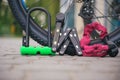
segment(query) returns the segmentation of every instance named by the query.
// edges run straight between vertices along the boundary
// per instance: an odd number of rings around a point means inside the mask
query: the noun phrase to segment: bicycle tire
[[[20,0],[8,0],[8,2],[12,11],[12,12],[16,19],[18,23],[19,23],[23,30],[25,30],[26,24],[27,23],[26,20],[26,13],[27,13],[24,9],[22,5],[20,4]],[[31,19],[30,22],[30,27],[31,33],[30,34],[31,38],[32,38],[36,41],[42,45],[47,45],[47,41],[48,43],[47,38],[47,31],[44,30],[40,27]]]
[[[8,0],[9,4],[14,16],[15,16],[16,20],[18,21],[21,26],[23,30],[25,30],[26,24],[26,13],[27,13],[24,9],[22,5],[20,4],[20,0]],[[47,31],[46,31],[40,27],[31,19],[30,22],[31,33],[30,34],[31,38],[40,44],[44,46],[47,46],[48,44],[47,35]],[[112,35],[115,35],[116,33],[116,31],[118,35],[119,34],[119,30],[118,29],[118,33],[117,30],[113,31],[113,32],[109,34],[110,38],[110,40],[116,43],[117,44],[116,40],[117,42],[118,40],[119,39],[114,39]],[[73,53],[75,53],[75,48],[74,50],[72,45],[69,45],[68,50],[67,48],[66,53],[68,53],[74,55]],[[92,44],[101,43],[101,41],[100,40],[96,41],[98,40],[94,40],[91,42]],[[52,40],[52,37],[51,38]]]
[[[26,22],[26,15],[27,13],[24,8],[21,4],[21,1],[19,0],[8,0],[9,5],[13,14],[17,21],[25,32]],[[36,24],[32,18],[30,21],[30,25],[29,23],[31,32],[30,35],[30,37],[34,40],[41,45],[46,46],[48,46],[48,42],[47,35],[49,33],[40,27],[38,27],[40,26]],[[72,45],[69,45],[69,46],[65,53],[69,53],[69,55],[73,55],[73,53],[77,52],[75,50],[75,48],[74,50]],[[53,36],[52,38],[51,36],[51,42],[52,40]]]

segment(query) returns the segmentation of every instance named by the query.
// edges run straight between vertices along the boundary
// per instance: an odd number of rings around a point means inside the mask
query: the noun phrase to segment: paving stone
[[[84,72],[80,73],[72,73],[71,75],[73,79],[74,80],[119,80],[119,76],[120,76],[119,74],[111,73],[104,73],[96,72],[98,73],[92,72]]]
[[[31,72],[27,74],[26,80],[71,80],[69,74],[65,72],[61,72],[57,71],[59,72],[55,71],[57,72],[51,71],[50,72],[48,71],[45,72],[41,71],[39,72]]]
[[[39,60],[39,57],[35,56],[24,56],[20,55],[20,56],[13,58],[16,60]]]
[[[12,65],[0,65],[0,71],[7,71],[11,69],[12,67]]]
[[[84,67],[88,65],[78,65],[80,66],[76,65],[72,65],[58,64],[57,65],[51,64],[33,64],[35,65],[31,64],[27,64],[29,65],[24,64],[22,65],[16,65],[14,66],[14,70],[18,70],[22,71],[20,70],[27,71],[64,71],[62,72],[67,71],[74,71],[72,72],[78,71],[76,72],[81,71],[82,71],[87,67]]]
[[[47,65],[51,64],[56,65],[60,62],[53,60],[37,60],[32,63],[34,64],[49,64]]]
[[[26,60],[13,60],[10,59],[6,60],[0,60],[0,64],[2,65],[9,64],[14,64],[18,65],[22,64],[26,64],[30,61]]]
[[[3,38],[1,39],[0,40],[0,44],[2,44],[2,46],[0,46],[0,80],[120,80],[119,78],[120,74],[120,54],[118,54],[118,56],[114,58],[108,57],[103,58],[93,57],[87,57],[69,56],[68,55],[62,56],[39,56],[41,55],[33,56],[21,56],[19,50],[19,49],[21,45],[21,38]],[[31,44],[34,45],[39,45],[32,40],[31,39]]]
[[[7,56],[3,55],[5,56],[0,56],[0,60],[2,60],[13,59],[15,57],[13,56]]]
[[[0,80],[23,80],[24,76],[24,72],[18,71],[0,71]]]
[[[39,72],[29,72],[27,75],[26,80],[72,80],[69,78],[71,78],[69,74],[69,72],[60,72],[56,71],[58,72],[54,71],[41,71]],[[29,76],[29,77],[28,78],[28,76]],[[33,76],[35,77],[32,77]]]

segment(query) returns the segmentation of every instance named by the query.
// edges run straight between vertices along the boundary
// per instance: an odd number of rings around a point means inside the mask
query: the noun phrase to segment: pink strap
[[[107,55],[107,52],[109,48],[107,45],[98,44],[90,45],[89,46],[90,42],[90,34],[91,34],[93,30],[98,30],[100,33],[100,38],[103,39],[107,34],[107,29],[103,26],[100,24],[96,22],[93,22],[93,23],[86,25],[86,28],[85,26],[83,37],[80,42],[81,48],[82,48],[83,56],[88,56],[88,57],[92,56],[97,57],[102,57]]]

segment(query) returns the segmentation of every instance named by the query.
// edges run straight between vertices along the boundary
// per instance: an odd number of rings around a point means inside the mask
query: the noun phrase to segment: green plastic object
[[[23,46],[20,48],[21,55],[38,55],[36,54],[40,53],[40,55],[50,55],[54,56],[55,54],[52,50],[52,48],[45,46],[47,47],[38,47],[40,46],[36,47],[31,46],[27,47]]]

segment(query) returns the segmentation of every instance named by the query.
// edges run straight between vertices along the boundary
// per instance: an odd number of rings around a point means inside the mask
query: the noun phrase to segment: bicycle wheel
[[[23,30],[25,30],[26,24],[26,15],[27,11],[25,9],[22,4],[22,0],[13,0],[15,1],[11,0],[8,0],[9,4],[14,16],[15,16],[16,20],[18,21],[21,26]],[[30,35],[34,40],[43,45],[47,45],[47,31],[44,30],[36,24],[33,20],[32,18],[30,21],[30,25],[31,31]]]
[[[79,15],[84,19],[85,23],[88,23],[86,24],[96,21],[105,26],[106,26],[107,29],[109,33],[110,40],[114,42],[118,45],[120,44],[120,40],[119,42],[120,37],[118,36],[120,33],[120,27],[119,29],[120,23],[120,17],[119,19],[120,13],[119,9],[120,7],[120,1],[118,0],[108,0],[110,1],[106,0],[101,0],[103,1],[99,0],[81,0],[84,2],[80,11]],[[100,40],[96,40],[91,42],[92,44],[97,43],[102,41]]]
[[[45,1],[43,0],[45,2],[40,3],[43,4],[43,3],[47,5],[44,6],[38,5],[37,6],[34,2],[36,1],[32,0],[31,1],[33,1],[33,3],[31,4],[29,4],[29,2],[30,1],[31,0],[27,0],[28,2],[28,4],[26,1],[26,4],[24,1],[26,0],[15,0],[8,0],[9,4],[14,16],[15,16],[16,20],[18,21],[21,26],[23,30],[25,30],[26,24],[26,18],[27,8],[36,7],[36,6],[39,7],[43,7],[47,9],[48,8],[52,5],[50,4],[56,4],[54,3],[60,0],[49,0],[49,1],[51,1],[49,5],[46,1],[48,1],[48,0]],[[47,37],[48,37],[47,33],[49,33],[44,29],[46,28],[42,28],[41,25],[40,26],[37,22],[37,18],[36,20],[32,18],[31,17],[30,23],[29,23],[31,31],[30,35],[32,39],[33,39],[41,45],[47,46],[48,45],[48,41]],[[61,4],[60,8],[64,7],[65,3],[66,4],[72,5],[71,4],[73,0],[67,0],[65,1],[64,1],[62,5]],[[75,50],[71,48],[73,48],[74,47],[70,45],[69,48],[71,51],[68,50],[68,48],[66,52],[70,54],[73,53],[75,53]],[[67,14],[69,11],[65,11],[67,10],[71,7],[70,6],[67,6],[68,8],[62,12]],[[37,2],[35,3],[41,2],[41,0],[35,0],[39,2]],[[55,17],[53,18],[54,20],[55,22]],[[35,16],[34,12],[33,15],[34,16]],[[59,6],[58,3],[57,5]],[[52,41],[52,36],[51,39]],[[31,6],[32,4],[33,6]]]
[[[91,21],[92,22],[96,20],[106,26],[109,27],[113,25],[112,20],[113,19],[117,16],[117,18],[119,13],[116,12],[118,10],[114,11],[114,10],[113,6],[111,6],[114,2],[114,0],[112,0],[109,2],[108,0],[104,0],[100,2],[102,2],[104,1],[104,9],[106,10],[102,10],[102,13],[99,7],[97,7],[97,5],[99,2],[97,4],[96,2],[101,0],[78,0],[72,1],[74,0],[60,0],[64,2],[63,5],[60,6],[60,7],[62,6],[64,9],[66,6],[64,8],[63,6],[68,2],[69,2],[69,5],[67,5],[67,8],[66,10],[69,10],[69,8],[72,2],[79,2],[84,4],[89,3],[93,1],[97,1],[94,3],[91,4],[96,4],[95,6],[91,5],[88,6],[91,8],[93,8],[94,15],[93,13],[91,14],[87,14],[91,16],[92,14],[92,18],[90,19]],[[41,5],[36,5],[34,2],[36,1],[34,0],[33,1],[33,3],[29,5],[28,5],[31,0],[27,0],[29,1],[28,3],[24,3],[27,5],[22,5],[24,4],[23,1],[24,0],[8,0],[10,6],[12,11],[18,22],[19,22],[23,29],[25,29],[26,21],[25,17],[26,19],[27,7],[25,6],[29,6],[29,8],[35,6],[40,6],[41,8]],[[31,18],[30,23],[31,32],[30,36],[36,41],[40,44],[43,45],[47,45],[48,42],[47,37],[47,31],[40,27],[41,25],[38,24],[36,20],[35,22],[35,20]],[[52,4],[55,4],[55,1],[59,1],[57,0],[48,0],[50,1],[52,2],[48,4],[47,1],[47,0],[44,0],[46,1],[42,0],[45,2],[42,3],[47,5],[43,6],[44,7],[50,8],[48,7]],[[67,48],[68,51],[66,52],[70,53],[68,52],[73,52],[74,54],[75,50],[71,51],[69,51]],[[82,10],[80,10],[80,12],[85,12]],[[112,34],[114,33],[110,34],[111,36],[112,37],[113,37]],[[35,0],[37,1],[41,1],[41,0]],[[72,46],[68,47],[71,48],[72,48]],[[114,13],[113,12],[115,12],[115,16],[114,14],[113,16]],[[107,7],[107,8],[105,7],[106,5]],[[64,12],[65,14],[67,13],[65,12]],[[103,19],[105,20],[100,20]],[[89,10],[91,10],[90,8]],[[112,13],[112,9],[113,11]],[[107,16],[106,14],[107,12]],[[106,24],[107,22],[107,26]],[[31,6],[32,5],[34,6]],[[111,14],[108,14],[109,13]],[[84,17],[83,18],[84,20]],[[52,37],[51,38],[52,40]]]
[[[119,17],[120,11],[119,12],[120,5],[120,1],[118,0],[108,0],[110,1],[106,0],[101,0],[103,1],[95,0],[81,0],[84,2],[81,9],[79,14],[84,20],[85,24],[88,24],[92,22],[96,21],[105,26],[106,26],[107,29],[108,27],[108,32],[111,32],[115,30],[115,28],[119,26],[119,24],[117,24],[117,21],[119,21]],[[116,20],[115,22],[112,20]],[[111,29],[111,30],[109,29],[110,27]]]

